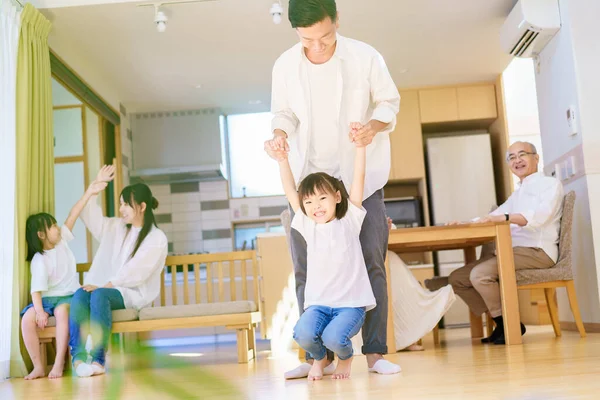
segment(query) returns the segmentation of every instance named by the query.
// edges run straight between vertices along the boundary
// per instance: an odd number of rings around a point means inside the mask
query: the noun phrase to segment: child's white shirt
[[[337,219],[325,224],[317,224],[302,212],[300,208],[296,210],[291,226],[303,236],[307,245],[307,273],[304,308],[317,305],[335,308],[350,307],[365,307],[367,312],[376,306],[376,302],[369,279],[359,238],[366,212],[365,208],[360,208],[349,202],[348,211],[342,219]]]
[[[39,253],[35,254],[31,262],[31,293],[37,292],[41,292],[42,297],[61,296],[65,296],[72,295],[80,286],[76,266],[75,256],[68,246],[68,242],[74,239],[73,233],[64,225],[61,228],[61,240],[52,250],[45,250],[43,254]]]
[[[164,267],[168,249],[168,242],[165,234],[160,229],[153,227],[144,240],[135,255],[131,257],[134,248],[141,228],[128,228],[121,218],[110,218],[104,217],[95,195],[90,200],[82,212],[81,217],[89,231],[100,243],[91,267],[85,278],[85,283],[101,287],[111,282],[123,297],[125,307],[139,309],[150,305],[158,296],[160,292],[160,275]]]

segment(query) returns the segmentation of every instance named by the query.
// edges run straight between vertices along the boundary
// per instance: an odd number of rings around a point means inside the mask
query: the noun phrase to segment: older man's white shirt
[[[558,258],[558,244],[564,194],[563,186],[558,179],[545,176],[541,171],[525,178],[516,191],[509,197],[510,198],[490,215],[517,214],[522,214],[528,221],[527,225],[522,226],[511,224],[512,247],[524,247],[541,248],[555,263]]]
[[[314,145],[312,137],[322,135],[334,135],[338,143],[338,155],[339,165],[327,165],[329,169],[349,187],[353,176],[354,155],[355,147],[348,139],[349,126],[351,122],[367,123],[371,118],[388,124],[385,130],[376,135],[372,143],[367,148],[367,158],[364,195],[365,199],[384,186],[388,180],[390,168],[390,148],[389,133],[394,129],[400,101],[400,96],[381,55],[372,47],[364,43],[338,35],[334,62],[337,66],[335,88],[328,99],[335,105],[333,119],[338,122],[335,132],[326,132],[312,131],[319,128],[314,126],[311,86],[309,75],[310,66],[304,52],[303,46],[299,43],[282,54],[273,66],[271,110],[273,114],[272,129],[281,129],[287,133],[290,146],[289,162],[297,184],[307,175],[314,172],[315,165],[310,166],[308,154]]]

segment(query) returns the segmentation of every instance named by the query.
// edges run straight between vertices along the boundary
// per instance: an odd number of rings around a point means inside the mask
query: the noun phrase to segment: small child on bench
[[[46,366],[42,364],[37,328],[44,329],[48,323],[49,317],[54,316],[56,320],[56,359],[48,377],[54,379],[62,376],[69,337],[69,308],[72,295],[80,287],[75,258],[67,243],[74,239],[72,231],[76,221],[84,207],[84,203],[78,202],[71,210],[63,226],[59,228],[56,220],[51,214],[41,213],[29,216],[26,223],[26,240],[28,248],[28,255],[27,260],[31,262],[31,288],[32,302],[21,311],[23,340],[34,366],[33,371],[24,378],[30,380],[44,377]],[[105,187],[107,183],[95,184],[93,190],[97,193]]]

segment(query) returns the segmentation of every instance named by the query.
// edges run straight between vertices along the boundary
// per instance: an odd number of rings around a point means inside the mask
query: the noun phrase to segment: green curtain
[[[17,120],[15,216],[15,269],[13,285],[13,304],[11,358],[11,376],[15,377],[24,376],[26,364],[31,368],[30,361],[21,339],[19,311],[30,301],[30,278],[29,265],[26,261],[25,222],[28,216],[33,213],[40,212],[54,213],[54,159],[50,54],[48,44],[48,37],[52,24],[36,9],[28,3],[24,7],[21,17],[21,28],[18,51],[17,80]]]

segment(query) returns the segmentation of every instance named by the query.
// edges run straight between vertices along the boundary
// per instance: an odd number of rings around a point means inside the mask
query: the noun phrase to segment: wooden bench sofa
[[[247,363],[256,356],[255,327],[261,320],[258,265],[255,251],[238,251],[234,252],[166,257],[166,266],[162,272],[160,295],[151,306],[140,310],[130,309],[113,311],[113,333],[118,334],[147,332],[188,328],[224,326],[237,332],[238,363]],[[38,330],[40,341],[40,352],[43,362],[47,365],[47,346],[53,343],[55,336],[55,320],[53,316],[44,330]],[[89,269],[91,264],[78,264],[78,268],[81,283],[84,275]]]

